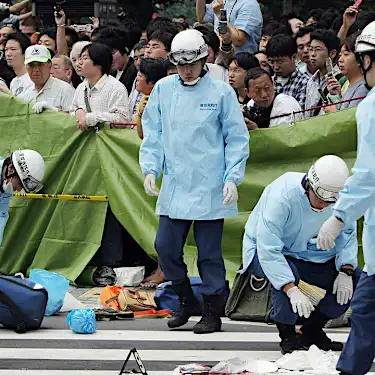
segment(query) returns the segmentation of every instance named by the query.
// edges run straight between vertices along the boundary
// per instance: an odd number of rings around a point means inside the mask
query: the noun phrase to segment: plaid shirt
[[[306,89],[308,81],[308,77],[297,69],[296,69],[289,78],[286,84],[284,85],[277,81],[277,76],[274,82],[277,93],[282,93],[294,97],[300,105],[302,109],[305,109],[306,95]]]

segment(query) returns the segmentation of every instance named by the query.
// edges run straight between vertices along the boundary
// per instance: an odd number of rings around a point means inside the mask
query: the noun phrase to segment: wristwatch
[[[352,277],[354,274],[354,268],[350,265],[344,265],[340,268],[340,272],[344,273],[348,276]]]

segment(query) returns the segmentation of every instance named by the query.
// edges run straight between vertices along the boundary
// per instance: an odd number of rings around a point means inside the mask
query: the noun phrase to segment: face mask
[[[14,191],[12,182],[10,182],[4,181],[2,187],[4,193],[7,194],[13,194]]]
[[[323,211],[325,209],[318,209],[314,208],[310,205],[312,210],[315,212],[319,213]]]

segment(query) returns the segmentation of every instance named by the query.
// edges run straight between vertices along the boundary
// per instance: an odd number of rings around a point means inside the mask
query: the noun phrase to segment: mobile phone
[[[221,9],[220,11],[219,24],[219,29],[221,34],[225,34],[228,32],[227,23],[227,14],[225,9]]]
[[[329,76],[333,76],[333,65],[332,60],[329,56],[326,60],[326,64],[327,74]]]
[[[61,8],[62,10],[61,4],[57,3],[56,3],[54,7],[55,15],[57,18],[61,18],[62,17]]]
[[[58,2],[55,3],[54,8],[55,15],[57,18],[61,18],[62,16],[61,9],[62,11],[62,4],[63,4],[67,1],[65,0],[64,1]]]
[[[353,5],[356,9],[358,11],[361,4],[363,0],[356,0],[354,5]],[[353,16],[356,14],[353,12],[352,12],[349,14]]]
[[[363,0],[356,0],[355,5],[354,3],[354,8],[355,6],[357,10],[358,10]]]

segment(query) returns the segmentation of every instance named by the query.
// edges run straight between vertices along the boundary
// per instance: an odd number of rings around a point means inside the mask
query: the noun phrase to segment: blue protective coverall
[[[319,305],[321,312],[330,318],[340,317],[347,309],[349,305],[339,306],[336,296],[332,294],[333,283],[342,265],[349,264],[357,268],[357,254],[358,248],[355,221],[349,221],[336,241],[336,246],[328,251],[318,250],[316,244],[316,238],[322,225],[332,214],[332,207],[328,207],[320,212],[313,211],[302,183],[305,173],[290,172],[283,175],[267,186],[256,206],[250,215],[245,227],[245,232],[243,240],[243,268],[241,274],[247,270],[258,276],[266,276],[273,286],[272,290],[273,310],[271,317],[278,322],[291,325],[296,323],[298,316],[293,312],[289,299],[282,289],[287,284],[292,282],[298,285],[300,278],[308,283],[327,290],[327,294]]]
[[[356,375],[364,375],[370,370],[375,356],[375,235],[375,88],[373,88],[364,100],[360,103],[356,114],[358,139],[357,152],[357,159],[353,168],[353,174],[347,181],[333,210],[334,215],[342,219],[344,223],[360,219],[364,214],[363,243],[365,266],[359,282],[351,305],[353,312],[351,316],[351,331],[337,366],[338,369],[347,374]]]
[[[221,243],[223,219],[238,215],[237,204],[223,206],[223,187],[226,182],[233,182],[238,187],[244,179],[246,163],[249,153],[249,134],[234,90],[224,82],[211,79],[206,73],[195,86],[184,86],[178,75],[167,77],[159,81],[155,86],[150,97],[142,118],[144,136],[139,155],[141,168],[144,175],[152,173],[158,178],[164,172],[161,188],[155,212],[160,216],[159,228],[155,243],[159,258],[159,262],[167,279],[176,284],[186,279],[186,267],[182,260],[184,243],[192,222],[195,221],[195,237],[198,248],[198,267],[203,281],[201,292],[208,295],[216,294],[225,289],[225,270],[221,252]]]
[[[3,235],[9,216],[8,212],[9,210],[9,203],[12,196],[12,194],[4,193],[0,193],[0,244],[2,243]],[[0,173],[1,173],[4,161],[4,159],[0,157]],[[0,186],[2,186],[3,182],[2,178],[0,176]]]

